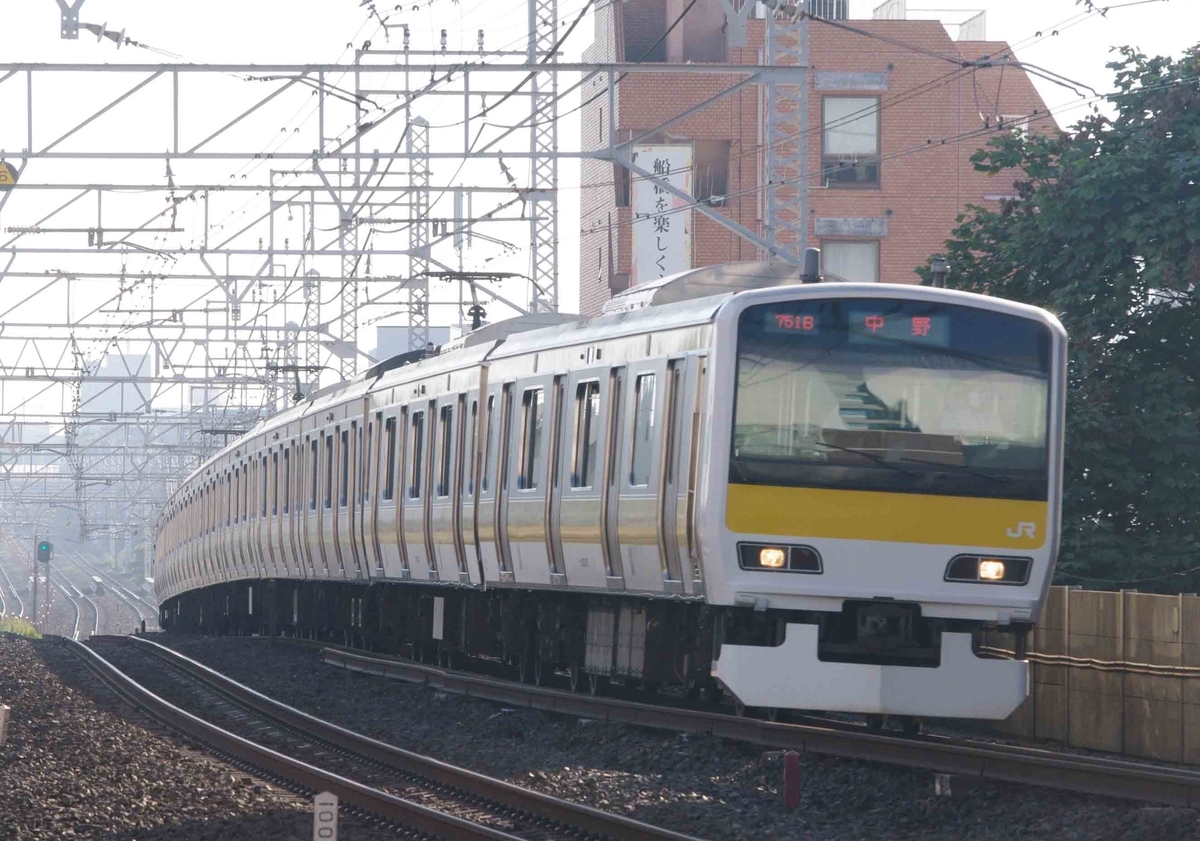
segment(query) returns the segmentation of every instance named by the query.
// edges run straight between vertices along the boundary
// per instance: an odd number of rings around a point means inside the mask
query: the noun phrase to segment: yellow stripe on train
[[[1030,550],[1044,546],[1046,536],[1047,502],[1041,501],[927,495],[868,491],[729,484],[725,525],[734,533],[796,537],[865,540]]]

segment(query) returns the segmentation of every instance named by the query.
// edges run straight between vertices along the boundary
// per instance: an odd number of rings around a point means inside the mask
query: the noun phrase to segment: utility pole
[[[32,622],[36,631],[38,624],[38,560],[37,547],[40,546],[40,540],[35,536],[35,551],[33,559],[33,564],[32,585],[33,589]]]

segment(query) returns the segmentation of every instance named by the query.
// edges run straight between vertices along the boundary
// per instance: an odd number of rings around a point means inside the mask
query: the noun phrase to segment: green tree
[[[1014,196],[997,210],[972,206],[961,217],[947,248],[951,286],[1035,304],[1058,314],[1070,335],[1061,580],[1095,586],[1129,584],[1165,592],[1200,589],[1200,535],[1200,356],[1197,289],[1200,282],[1200,50],[1197,46],[1178,60],[1148,57],[1127,47],[1109,67],[1114,70],[1113,117],[1096,111],[1060,136],[1002,136],[974,156],[975,167],[998,177],[1017,175]]]

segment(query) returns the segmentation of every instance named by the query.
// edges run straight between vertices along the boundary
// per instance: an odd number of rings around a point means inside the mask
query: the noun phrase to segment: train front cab
[[[1058,547],[1065,334],[1055,318],[1037,309],[958,292],[911,287],[823,284],[788,293],[772,290],[739,295],[718,314],[714,359],[716,381],[736,383],[734,406],[718,391],[713,395],[710,472],[704,484],[704,538],[710,603],[723,606],[723,632],[712,675],[747,706],[841,711],[902,716],[1006,718],[1027,695],[1028,662],[980,657],[976,649],[982,629],[1035,622],[1050,580]]]

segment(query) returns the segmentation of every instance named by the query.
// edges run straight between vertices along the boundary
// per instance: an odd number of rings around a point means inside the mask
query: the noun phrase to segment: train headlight
[[[783,546],[749,543],[739,543],[737,549],[740,568],[747,570],[819,574],[823,571],[820,555],[813,548],[806,546]]]
[[[965,554],[954,557],[948,564],[944,578],[949,582],[983,583],[994,584],[1022,585],[1028,582],[1032,563],[1032,558],[982,556]]]
[[[978,572],[980,580],[995,581],[999,581],[1004,579],[1006,570],[1004,561],[991,558],[983,558],[979,560]]]
[[[758,564],[764,568],[781,569],[785,566],[787,558],[787,554],[785,550],[777,547],[764,547],[759,550]]]

